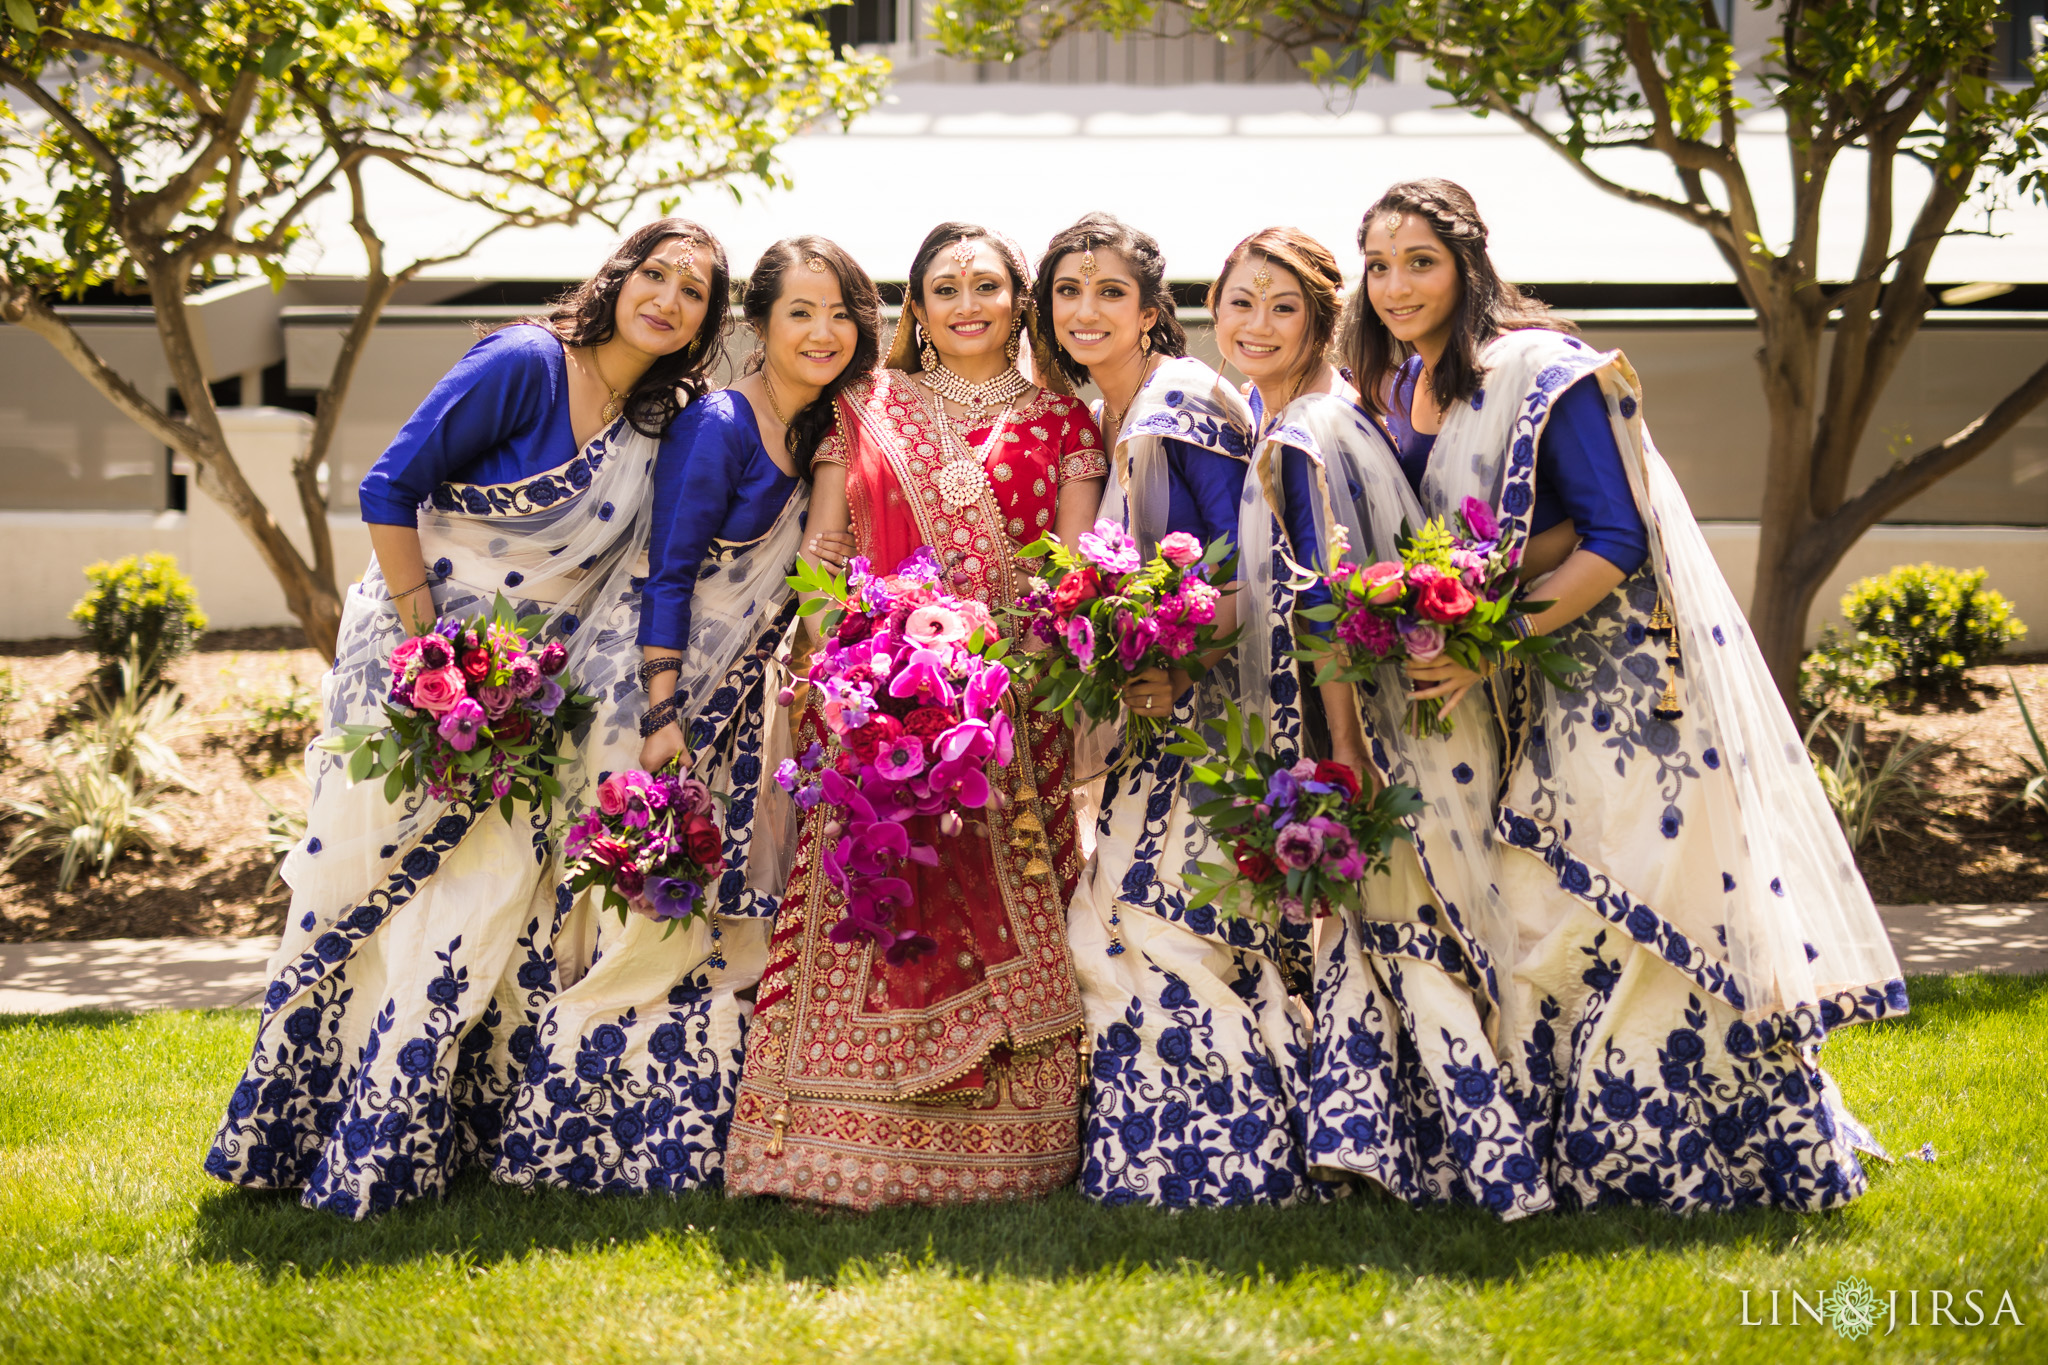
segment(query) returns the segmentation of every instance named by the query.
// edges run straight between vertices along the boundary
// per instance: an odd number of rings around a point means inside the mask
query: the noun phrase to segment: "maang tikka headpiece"
[[[1084,246],[1079,271],[1084,284],[1090,281],[1098,269],[1096,258],[1091,246]]]
[[[950,250],[949,254],[956,267],[964,272],[972,263],[975,255],[975,238],[961,238]]]
[[[1252,279],[1259,301],[1264,302],[1268,292],[1273,282],[1273,277],[1267,263],[1262,260]]]
[[[812,273],[824,273],[828,270],[828,266],[824,259],[815,255],[805,257],[803,262],[805,269]]]

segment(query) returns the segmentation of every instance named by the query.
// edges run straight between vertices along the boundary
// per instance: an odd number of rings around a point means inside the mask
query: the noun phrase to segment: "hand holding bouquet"
[[[1072,549],[1047,535],[1020,553],[1049,561],[1045,583],[1018,603],[1029,636],[1049,648],[1025,658],[1039,710],[1078,712],[1099,723],[1116,716],[1125,684],[1152,669],[1177,669],[1198,680],[1205,673],[1204,655],[1231,642],[1216,639],[1215,620],[1222,593],[1210,580],[1228,575],[1220,567],[1230,556],[1230,544],[1220,540],[1205,548],[1197,538],[1181,531],[1166,535],[1152,560],[1141,563],[1137,546],[1120,524],[1105,518]],[[1131,712],[1125,721],[1126,744],[1134,748],[1165,730],[1165,719]]]
[[[806,674],[837,750],[828,766],[823,744],[814,744],[801,760],[785,760],[774,776],[806,812],[823,803],[831,808],[818,855],[823,873],[845,896],[844,918],[828,932],[834,943],[869,939],[893,965],[912,960],[936,946],[928,936],[893,927],[895,911],[912,903],[912,884],[897,873],[904,861],[937,866],[936,849],[912,838],[906,824],[915,816],[936,816],[939,833],[954,836],[964,825],[959,811],[984,808],[995,796],[984,765],[1008,766],[1014,756],[1014,724],[1000,706],[1012,678],[987,605],[940,591],[940,569],[929,547],[921,547],[891,573],[876,575],[863,555],[848,561],[845,577],[829,576],[801,563],[790,581],[801,592],[817,594],[800,611],[831,610]]]
[[[1509,618],[1542,610],[1549,604],[1526,600],[1518,573],[1520,549],[1503,545],[1492,508],[1468,496],[1458,513],[1461,535],[1434,517],[1417,532],[1404,526],[1396,547],[1399,559],[1364,565],[1344,564],[1324,576],[1334,599],[1331,606],[1304,609],[1301,614],[1315,621],[1334,621],[1337,645],[1310,636],[1296,656],[1320,665],[1317,682],[1365,680],[1383,663],[1448,658],[1483,676],[1510,656],[1535,666],[1559,686],[1578,665],[1548,636],[1517,636]],[[1453,733],[1440,698],[1416,701],[1411,714],[1412,733],[1421,736]]]
[[[1206,904],[1235,890],[1233,899],[1267,922],[1307,923],[1312,911],[1326,911],[1333,903],[1357,909],[1364,878],[1387,870],[1393,841],[1410,836],[1404,820],[1422,807],[1416,790],[1400,785],[1366,796],[1359,775],[1344,763],[1303,758],[1287,764],[1267,750],[1265,728],[1260,717],[1245,718],[1230,704],[1223,728],[1225,752],[1218,757],[1199,733],[1187,728],[1170,751],[1194,759],[1189,776],[1216,795],[1192,810],[1212,839],[1232,856],[1232,865],[1204,863],[1184,880],[1195,906]]]
[[[546,621],[542,615],[516,619],[501,593],[489,616],[468,622],[446,617],[430,632],[400,641],[389,657],[391,684],[385,707],[387,725],[349,724],[315,742],[326,751],[349,756],[348,771],[351,783],[382,775],[386,800],[396,801],[401,790],[422,786],[435,800],[499,801],[502,816],[510,821],[515,800],[549,810],[563,790],[552,769],[566,760],[559,750],[562,738],[591,716],[596,698],[567,691],[559,680],[567,655],[558,641],[537,647],[533,642]]]
[[[656,775],[629,769],[610,774],[597,785],[598,805],[569,827],[563,842],[575,892],[602,885],[604,905],[617,910],[623,923],[629,911],[668,923],[671,934],[677,923],[707,910],[710,889],[724,867],[722,832],[712,818],[714,795],[697,779],[665,771]]]

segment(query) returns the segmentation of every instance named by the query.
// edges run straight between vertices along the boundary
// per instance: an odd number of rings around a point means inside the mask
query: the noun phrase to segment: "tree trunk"
[[[1754,588],[1747,612],[1754,637],[1788,710],[1796,713],[1807,616],[1826,566],[1817,573],[1812,570],[1807,542],[1816,520],[1812,509],[1811,482],[1820,352],[1825,337],[1825,315],[1817,316],[1783,282],[1773,280],[1759,318],[1763,344],[1757,356],[1770,420]]]
[[[149,272],[153,309],[164,355],[187,408],[187,420],[197,438],[193,451],[200,487],[241,525],[285,594],[287,607],[302,626],[309,644],[326,657],[334,656],[341,616],[341,600],[331,573],[321,576],[309,565],[247,481],[227,445],[197,353],[182,289],[186,271],[173,263]]]

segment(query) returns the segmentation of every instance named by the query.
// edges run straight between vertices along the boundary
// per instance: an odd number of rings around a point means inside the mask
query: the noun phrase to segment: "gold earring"
[[[1153,344],[1151,335],[1149,331],[1141,334],[1141,354],[1148,355],[1151,353]]]
[[[927,333],[918,325],[913,323],[913,342],[917,345],[921,368],[927,371],[936,371],[940,366],[939,358]]]
[[[1006,357],[1013,365],[1018,358],[1021,347],[1020,341],[1022,326],[1021,316],[1018,321],[1014,324],[1005,346]]]

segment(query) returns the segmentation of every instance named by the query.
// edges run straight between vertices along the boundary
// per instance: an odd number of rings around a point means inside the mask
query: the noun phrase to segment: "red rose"
[[[1100,595],[1100,581],[1097,571],[1091,566],[1067,574],[1061,580],[1052,593],[1052,605],[1061,616],[1068,616],[1084,601]]]
[[[692,859],[708,870],[718,870],[721,862],[723,836],[713,821],[701,814],[691,816],[685,835],[688,851]]]
[[[1240,843],[1235,850],[1235,861],[1239,873],[1254,884],[1263,884],[1276,875],[1277,868],[1268,855],[1244,843]]]
[[[872,762],[879,751],[903,735],[903,726],[895,717],[879,713],[867,723],[848,732],[843,739],[843,744],[863,762]]]
[[[833,766],[841,775],[850,779],[857,777],[860,766],[860,760],[852,753],[843,748],[834,759]]]
[[[1347,799],[1355,801],[1360,796],[1361,786],[1359,777],[1348,765],[1330,760],[1321,760],[1316,762],[1312,780],[1322,783],[1343,788],[1348,794]]]
[[[903,720],[902,727],[904,733],[929,741],[952,727],[955,722],[951,713],[941,708],[933,707],[920,707]]]
[[[1461,619],[1473,609],[1475,602],[1474,594],[1456,577],[1441,576],[1420,584],[1418,596],[1418,609],[1423,616],[1439,622],[1448,623]]]
[[[847,612],[842,618],[835,632],[836,639],[842,643],[857,643],[868,638],[872,631],[872,623],[866,615],[856,612]]]
[[[474,680],[481,680],[490,673],[490,655],[482,649],[473,649],[463,654],[461,661],[461,669],[466,676]]]

